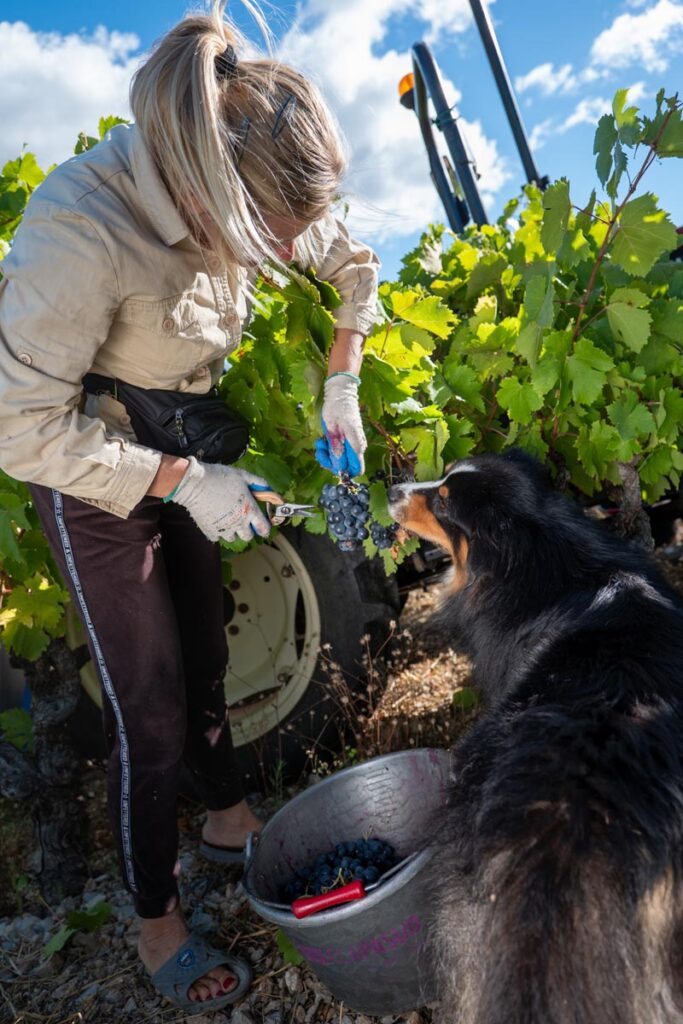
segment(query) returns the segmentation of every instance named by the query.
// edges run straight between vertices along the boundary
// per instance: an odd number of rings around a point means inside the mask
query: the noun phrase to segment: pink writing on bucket
[[[297,942],[296,945],[299,951],[310,963],[322,966],[330,966],[334,964],[355,963],[363,962],[373,956],[378,956],[385,960],[392,959],[398,950],[406,946],[414,946],[422,928],[420,918],[416,915],[411,915],[393,929],[362,939],[356,944],[345,949],[337,947],[319,947],[303,945]]]

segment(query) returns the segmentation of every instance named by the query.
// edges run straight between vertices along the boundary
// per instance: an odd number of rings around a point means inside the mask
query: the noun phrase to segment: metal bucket
[[[423,952],[428,927],[424,871],[432,855],[429,842],[446,801],[451,759],[447,750],[417,749],[382,756],[340,772],[316,784],[285,805],[264,828],[249,855],[242,883],[252,906],[264,919],[278,925],[337,999],[357,1011],[377,1015],[406,1012],[437,998],[433,966]],[[392,843],[402,862],[362,899],[298,920],[281,897],[282,887],[302,868],[340,842],[362,837],[376,837]]]

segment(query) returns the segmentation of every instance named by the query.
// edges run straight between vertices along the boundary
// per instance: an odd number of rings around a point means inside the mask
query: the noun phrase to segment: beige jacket
[[[66,162],[50,174],[31,199],[8,256],[1,262],[0,301],[0,467],[17,479],[54,487],[125,518],[147,491],[157,471],[161,454],[136,443],[124,407],[109,396],[83,398],[81,379],[90,370],[140,386],[203,393],[223,374],[225,357],[237,347],[249,312],[246,270],[224,265],[194,242],[162,182],[136,128],[119,125],[93,150]],[[317,273],[337,286],[343,302],[335,314],[337,325],[368,333],[375,314],[378,262],[371,250],[350,238],[344,226],[330,216],[310,228],[315,249],[321,254]]]

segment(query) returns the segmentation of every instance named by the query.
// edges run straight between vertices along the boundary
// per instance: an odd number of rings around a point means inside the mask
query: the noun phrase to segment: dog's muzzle
[[[398,522],[401,523],[401,514],[404,509],[407,502],[408,494],[407,490],[403,485],[397,484],[390,487],[388,491],[388,507],[390,515]]]

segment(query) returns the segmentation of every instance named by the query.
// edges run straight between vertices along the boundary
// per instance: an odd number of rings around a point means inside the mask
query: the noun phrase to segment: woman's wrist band
[[[173,500],[174,497],[180,486],[181,480],[166,496],[162,498],[163,503],[168,503]]]
[[[348,371],[336,371],[328,376],[326,379],[327,381],[331,380],[336,377],[341,376],[345,376],[351,378],[356,384],[360,385],[361,381],[360,377]]]

